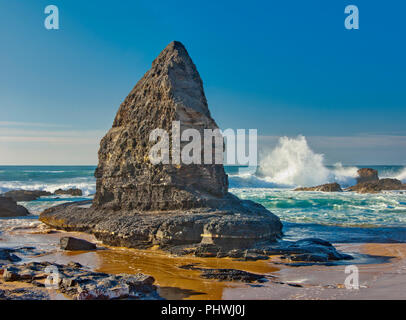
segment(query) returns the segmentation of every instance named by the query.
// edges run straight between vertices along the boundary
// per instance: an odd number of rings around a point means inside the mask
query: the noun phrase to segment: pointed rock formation
[[[202,138],[204,129],[218,129],[217,125],[210,115],[200,76],[185,48],[180,42],[171,42],[153,62],[151,68],[136,85],[121,105],[114,121],[113,126],[101,141],[99,153],[99,164],[95,174],[97,179],[97,190],[94,202],[94,208],[104,208],[146,211],[155,211],[185,209],[208,206],[217,207],[228,191],[228,181],[222,165],[153,165],[148,158],[149,151],[155,143],[149,141],[150,132],[156,128],[163,129],[171,135],[173,121],[180,121],[180,132],[189,128],[200,130]]]
[[[90,232],[106,243],[113,245],[142,248],[158,245],[163,249],[172,250],[176,247],[180,253],[216,254],[221,251],[223,256],[227,250],[252,247],[259,243],[271,242],[280,237],[282,226],[280,219],[260,205],[251,201],[239,199],[228,192],[228,180],[222,164],[152,164],[149,158],[149,152],[153,144],[148,140],[152,130],[159,128],[171,133],[173,121],[180,121],[180,132],[188,128],[196,129],[203,134],[203,129],[218,129],[217,125],[210,114],[203,88],[202,80],[184,46],[178,42],[171,42],[153,62],[151,68],[136,85],[121,105],[115,119],[112,127],[100,143],[99,163],[95,173],[97,180],[97,191],[91,208],[84,203],[68,204],[48,209],[41,214],[40,220],[52,226],[65,229]]]

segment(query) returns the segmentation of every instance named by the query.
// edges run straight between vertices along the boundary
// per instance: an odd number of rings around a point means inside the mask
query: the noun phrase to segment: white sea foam
[[[75,178],[67,181],[49,182],[23,181],[25,182],[17,181],[0,181],[0,194],[12,190],[41,190],[51,192],[53,192],[58,189],[67,189],[74,188],[81,189],[84,195],[87,195],[95,193],[96,187],[95,178]]]
[[[292,138],[284,137],[280,138],[278,145],[266,156],[260,162],[259,169],[259,173],[265,180],[279,185],[298,186],[313,186],[331,182],[337,182],[344,185],[348,185],[354,182],[357,175],[357,167],[343,167],[341,163],[336,163],[332,169],[327,168],[324,162],[324,155],[315,153],[309,146],[305,137],[300,135],[296,138]]]

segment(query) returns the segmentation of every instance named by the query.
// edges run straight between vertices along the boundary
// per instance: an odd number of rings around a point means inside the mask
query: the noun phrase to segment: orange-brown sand
[[[46,234],[33,234],[31,229],[30,239],[36,242],[55,243],[55,249],[48,254],[30,259],[38,261],[50,261],[65,264],[71,261],[78,262],[95,270],[108,273],[135,273],[140,272],[151,275],[155,278],[161,295],[168,299],[406,299],[406,244],[353,244],[337,245],[339,249],[345,252],[361,253],[375,256],[386,257],[386,261],[382,261],[371,264],[359,264],[359,290],[353,290],[345,289],[344,282],[347,276],[344,265],[329,266],[290,267],[274,263],[279,259],[275,256],[266,261],[238,261],[228,258],[200,258],[188,256],[177,257],[156,249],[142,250],[123,248],[104,247],[105,249],[89,252],[65,252],[56,248],[59,238],[68,234],[73,236],[95,241],[92,236],[80,233],[57,232]],[[248,284],[225,282],[209,279],[201,279],[199,271],[182,269],[178,267],[188,264],[196,264],[201,267],[212,268],[232,268],[260,274],[266,274],[276,276],[278,281],[270,281],[261,285],[252,286]],[[0,289],[10,288],[15,285],[25,286],[28,284],[8,283],[0,282]],[[290,287],[289,283],[302,285]],[[55,294],[52,298],[64,298]]]

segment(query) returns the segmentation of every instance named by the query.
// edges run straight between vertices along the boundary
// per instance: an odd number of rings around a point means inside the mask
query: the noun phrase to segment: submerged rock
[[[180,132],[190,128],[196,129],[203,134],[204,129],[218,129],[217,125],[211,116],[203,89],[203,83],[195,66],[183,45],[178,42],[171,42],[153,62],[151,68],[136,85],[121,105],[114,121],[113,126],[100,143],[99,163],[95,173],[97,180],[95,197],[91,208],[85,208],[78,204],[64,205],[51,208],[41,213],[40,220],[51,226],[68,230],[76,230],[94,233],[97,238],[110,245],[145,248],[156,245],[169,250],[172,246],[185,245],[195,248],[204,245],[230,249],[237,248],[249,248],[260,242],[271,242],[282,236],[282,225],[279,218],[260,205],[251,201],[241,200],[228,192],[228,179],[222,164],[151,164],[148,153],[153,145],[149,140],[150,132],[158,128],[163,129],[172,136],[172,121],[180,121]]]
[[[63,250],[68,250],[75,251],[73,250],[82,251],[94,250],[96,249],[96,245],[92,243],[82,239],[79,239],[71,237],[62,237],[60,240],[60,248]]]
[[[330,184],[325,184],[313,187],[302,187],[294,189],[294,191],[313,191],[332,192],[342,192],[341,186],[337,183],[328,183]]]
[[[82,196],[83,194],[82,190],[78,189],[74,189],[73,188],[66,190],[58,189],[53,193],[56,195],[65,195],[78,196]]]
[[[24,207],[20,205],[17,205],[17,204],[12,198],[8,197],[1,197],[0,195],[0,217],[12,217],[25,216],[29,215],[29,211]]]
[[[114,275],[91,271],[84,267],[78,263],[70,263],[66,265],[62,265],[46,262],[31,262],[26,264],[14,265],[8,265],[3,267],[3,280],[8,282],[19,281],[27,282],[40,287],[45,286],[37,280],[46,279],[51,272],[54,277],[50,279],[50,284],[54,285],[54,289],[57,289],[73,299],[80,300],[120,299],[124,298],[147,299],[161,299],[157,292],[157,288],[153,284],[155,281],[153,277],[139,273],[131,275],[125,274]]]
[[[49,196],[53,194],[51,193],[46,191],[36,190],[12,190],[14,191],[9,191],[4,194],[5,197],[9,197],[13,199],[13,200],[17,202],[24,201],[33,201],[41,197],[42,196]]]
[[[352,260],[353,258],[351,255],[339,252],[332,244],[324,240],[316,238],[307,238],[295,242],[287,241],[281,241],[270,246],[263,251],[269,255],[284,255],[285,258],[289,258],[293,261],[318,262],[328,262],[342,260]]]

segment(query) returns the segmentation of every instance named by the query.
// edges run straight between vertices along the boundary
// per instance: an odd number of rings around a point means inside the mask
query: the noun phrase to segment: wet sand
[[[224,289],[223,299],[269,299],[274,300],[278,299],[287,300],[352,300],[356,299],[365,300],[375,299],[384,300],[406,300],[406,244],[377,244],[368,243],[364,244],[335,244],[341,251],[371,255],[381,263],[363,264],[354,263],[359,271],[359,289],[346,289],[345,280],[350,274],[345,273],[346,265],[331,266],[285,267],[274,273],[282,282],[301,284],[303,287],[294,287],[287,285],[278,285],[274,283],[268,283],[259,288],[239,288],[235,290]]]
[[[62,264],[66,264],[72,261],[80,263],[96,271],[115,274],[124,273],[134,274],[139,272],[153,276],[156,280],[155,284],[159,287],[159,294],[166,299],[200,299],[205,300],[222,299],[222,295],[225,288],[236,288],[248,286],[247,284],[234,282],[225,282],[214,280],[202,279],[198,270],[186,270],[178,267],[192,263],[204,268],[232,268],[260,274],[271,274],[280,269],[268,261],[261,260],[257,261],[237,261],[230,258],[201,258],[189,256],[178,257],[159,250],[142,250],[104,246],[100,243],[97,244],[103,248],[99,250],[86,252],[63,251],[58,249],[59,239],[63,236],[72,236],[90,241],[97,242],[93,235],[75,232],[54,231],[54,233],[38,232],[34,230],[29,231],[22,229],[16,232],[8,233],[5,237],[6,243],[15,243],[19,241],[20,245],[30,245],[43,244],[47,251],[44,255],[28,258],[23,261],[48,261]],[[0,289],[4,285],[0,282]]]
[[[309,266],[295,267],[278,264],[281,260],[276,255],[269,260],[251,261],[238,261],[228,258],[200,258],[188,256],[179,257],[170,255],[159,250],[141,250],[103,246],[105,249],[89,252],[66,252],[58,249],[60,237],[68,235],[94,241],[94,237],[89,234],[60,232],[48,233],[43,231],[29,230],[19,230],[2,236],[4,241],[2,245],[18,242],[22,245],[43,245],[46,249],[47,253],[43,255],[26,259],[26,261],[48,261],[64,264],[73,261],[81,263],[96,271],[116,274],[121,273],[136,273],[140,272],[151,275],[156,279],[160,295],[167,299],[273,299],[406,299],[406,244],[335,244],[339,249],[345,252],[378,256],[373,264],[356,264],[359,269],[359,290],[345,288],[344,284],[345,278],[349,275],[344,272],[346,265],[332,266]],[[187,264],[197,264],[201,267],[214,268],[232,268],[260,274],[275,276],[275,281],[252,285],[243,283],[218,281],[209,279],[201,279],[199,271],[182,269],[178,267]],[[18,283],[8,284],[0,282],[0,289],[7,289],[7,286],[22,285]],[[50,299],[62,299],[61,295],[53,294]]]

